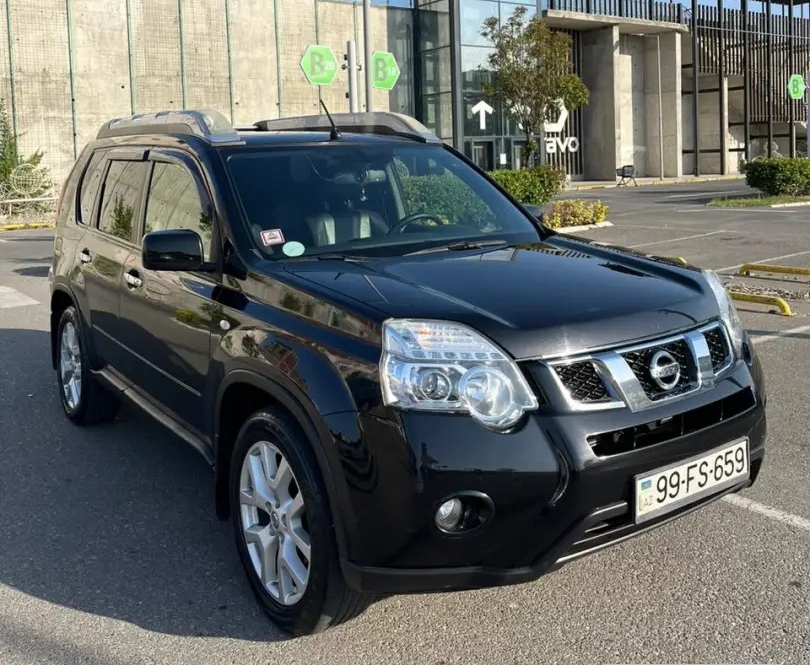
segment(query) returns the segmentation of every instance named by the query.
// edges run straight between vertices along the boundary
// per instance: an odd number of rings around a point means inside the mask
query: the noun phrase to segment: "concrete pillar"
[[[644,85],[647,147],[646,174],[657,177],[661,175],[660,149],[663,143],[663,177],[679,177],[683,175],[683,165],[682,152],[683,145],[682,72],[681,39],[680,34],[674,32],[660,33],[661,93],[660,109],[658,95],[658,41],[655,34],[646,38],[644,57]],[[662,119],[663,142],[659,138],[659,113]]]
[[[582,33],[582,51],[581,78],[590,92],[590,103],[583,108],[582,144],[584,152],[584,177],[588,180],[615,180],[617,164],[620,159],[620,119],[618,109],[619,94],[618,90],[617,63],[619,52],[619,29],[617,25],[606,28]]]

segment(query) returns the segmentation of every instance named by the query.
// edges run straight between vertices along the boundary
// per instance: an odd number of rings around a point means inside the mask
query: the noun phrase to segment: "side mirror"
[[[204,265],[204,255],[202,239],[199,234],[190,229],[157,231],[146,234],[142,241],[142,262],[145,269],[160,271],[188,271],[201,270]]]
[[[543,211],[542,207],[534,204],[525,204],[524,202],[523,206],[531,215],[538,219],[542,220],[543,216]]]

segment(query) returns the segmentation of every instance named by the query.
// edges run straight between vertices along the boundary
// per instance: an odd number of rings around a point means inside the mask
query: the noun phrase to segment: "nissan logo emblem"
[[[649,364],[649,372],[650,376],[657,386],[666,391],[671,390],[677,386],[681,375],[681,369],[679,364],[671,354],[665,351],[658,351],[652,357]]]

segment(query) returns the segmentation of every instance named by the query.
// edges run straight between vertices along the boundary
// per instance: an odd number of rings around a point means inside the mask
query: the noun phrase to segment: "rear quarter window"
[[[81,182],[79,197],[80,197],[78,215],[77,221],[82,224],[88,225],[92,224],[92,215],[95,201],[101,185],[105,162],[104,158],[106,151],[98,150],[93,153],[87,168],[84,172]]]

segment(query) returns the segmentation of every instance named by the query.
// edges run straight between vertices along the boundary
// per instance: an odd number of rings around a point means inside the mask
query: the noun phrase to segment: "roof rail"
[[[344,113],[332,114],[332,119],[337,127],[343,132],[354,133],[398,136],[426,143],[443,143],[439,138],[420,122],[408,115],[386,112],[367,112],[363,113]],[[327,115],[311,115],[277,119],[262,120],[255,123],[255,128],[261,131],[330,131],[332,126]]]
[[[97,139],[140,134],[179,134],[199,137],[213,143],[244,143],[231,124],[221,113],[212,109],[187,109],[183,110],[160,111],[153,113],[136,115],[114,119],[102,125],[97,134]]]

